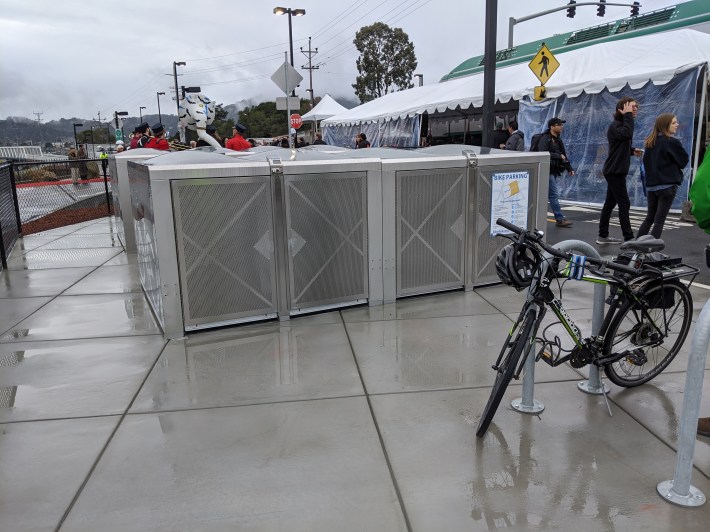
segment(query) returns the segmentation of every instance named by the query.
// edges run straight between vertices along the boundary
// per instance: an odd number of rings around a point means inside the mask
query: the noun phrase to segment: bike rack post
[[[512,400],[511,407],[515,410],[522,413],[541,413],[544,409],[544,404],[534,399],[534,372],[535,358],[530,356],[525,361],[523,383],[523,397]],[[592,326],[592,333],[596,334],[601,327],[603,321],[605,297],[605,285],[595,285],[594,296]],[[590,365],[589,380],[578,382],[578,389],[591,394],[603,394],[605,389],[609,391],[608,387],[600,381],[599,371],[596,366]],[[562,251],[576,251],[596,259],[601,259],[600,255],[594,247],[587,243],[579,240],[565,240],[553,246]]]
[[[696,439],[696,431],[699,414],[706,359],[710,342],[710,301],[704,305],[697,322],[691,344],[691,350],[688,361],[683,406],[680,425],[676,465],[673,479],[660,482],[657,486],[657,491],[663,499],[677,505],[687,507],[697,507],[703,505],[706,501],[705,495],[697,488],[690,484],[693,465],[693,458]]]

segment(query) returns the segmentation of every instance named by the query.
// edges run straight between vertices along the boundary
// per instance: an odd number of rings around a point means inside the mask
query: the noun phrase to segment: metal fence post
[[[523,397],[512,400],[511,407],[515,410],[522,413],[538,413],[544,411],[544,404],[534,399],[534,372],[535,356],[528,356],[524,366],[523,389]],[[603,321],[605,294],[605,287],[601,285],[596,285],[594,295],[592,329],[593,335],[599,330]],[[585,242],[577,240],[565,240],[553,246],[562,251],[577,251],[596,259],[601,259],[600,255],[595,248]],[[578,388],[588,393],[601,394],[604,385],[599,383],[599,369],[592,365],[590,369],[590,380],[579,382]],[[592,391],[593,388],[599,391]],[[594,377],[597,382],[593,382]]]
[[[111,203],[108,186],[107,176],[107,172],[108,160],[106,159],[101,159],[105,190],[106,200],[107,206],[107,210],[109,217],[111,214]]]
[[[13,196],[13,201],[14,205],[17,224],[17,230],[18,234],[22,235],[22,224],[20,214],[19,203],[18,199],[16,182],[15,178],[14,161],[10,167],[10,174],[11,188]]]
[[[660,482],[657,486],[658,493],[666,500],[677,505],[687,507],[698,507],[705,503],[706,497],[700,490],[690,484],[693,465],[693,457],[696,440],[697,423],[699,415],[706,359],[710,342],[710,302],[706,302],[697,321],[691,344],[691,350],[688,361],[684,394],[683,407],[681,415],[676,465],[673,479]]]

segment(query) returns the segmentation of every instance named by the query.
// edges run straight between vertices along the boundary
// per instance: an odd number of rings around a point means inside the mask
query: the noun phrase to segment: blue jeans
[[[550,174],[549,181],[548,200],[556,221],[560,221],[564,219],[559,202],[559,190],[557,186],[556,180],[556,176]]]

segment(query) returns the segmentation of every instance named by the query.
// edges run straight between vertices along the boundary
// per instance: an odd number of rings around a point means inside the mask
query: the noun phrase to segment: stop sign
[[[295,113],[290,115],[290,121],[291,127],[295,128],[293,129],[298,129],[302,126],[303,122],[301,116]]]

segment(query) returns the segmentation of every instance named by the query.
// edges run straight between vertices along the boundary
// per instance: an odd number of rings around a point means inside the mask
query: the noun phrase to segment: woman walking
[[[655,238],[660,238],[666,217],[674,200],[678,187],[683,182],[683,168],[689,163],[689,156],[678,139],[674,138],[679,125],[676,115],[665,113],[657,117],[652,132],[645,140],[643,161],[645,170],[648,210],[646,217],[639,229],[637,238],[650,233]]]

